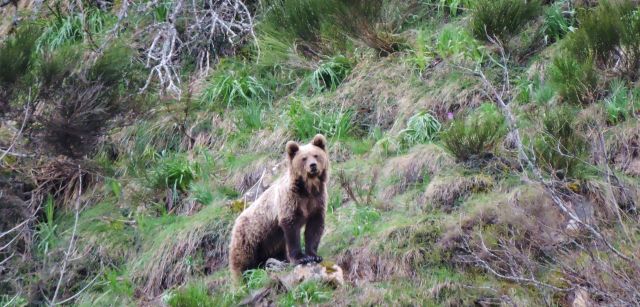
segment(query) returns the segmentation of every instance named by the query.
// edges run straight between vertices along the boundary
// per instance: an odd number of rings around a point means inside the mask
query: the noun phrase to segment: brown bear
[[[327,201],[327,184],[329,173],[329,160],[327,152],[327,141],[323,135],[317,134],[309,144],[303,145],[290,141],[286,144],[286,158],[288,170],[283,176],[275,181],[258,199],[238,216],[232,230],[229,257],[230,270],[235,281],[240,282],[244,271],[262,265],[268,258],[285,259],[294,264],[303,264],[313,262],[321,262],[322,258],[316,253],[324,230],[324,223]],[[301,229],[304,225],[305,252],[301,248]]]

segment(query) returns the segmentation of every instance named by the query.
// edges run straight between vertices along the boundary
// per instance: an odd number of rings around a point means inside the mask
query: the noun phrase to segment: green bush
[[[106,49],[89,70],[89,78],[92,80],[98,80],[102,82],[107,86],[111,86],[124,81],[126,76],[132,72],[133,68],[134,54],[132,49],[120,43],[118,43]]]
[[[572,55],[567,53],[561,53],[554,58],[552,64],[549,68],[549,80],[559,96],[564,100],[574,104],[587,103],[593,101],[597,84],[597,75],[592,61],[587,59],[585,62],[581,62]]]
[[[499,139],[505,135],[506,131],[505,121],[503,116],[497,108],[491,104],[484,104],[475,112],[465,119],[458,119],[453,121],[448,128],[441,133],[441,139],[444,146],[447,149],[460,161],[465,161],[480,154],[491,151]]]
[[[243,67],[229,67],[222,65],[209,81],[209,86],[204,90],[200,99],[203,105],[211,108],[216,107],[224,107],[229,108],[236,105],[247,105],[253,102],[259,102],[258,100],[267,97],[267,91],[263,85]]]
[[[552,173],[560,179],[567,178],[574,178],[579,175],[579,171],[583,165],[584,158],[588,152],[588,142],[575,131],[575,112],[567,107],[555,107],[547,110],[542,116],[542,131],[535,136],[532,141],[532,146],[537,165],[544,170]]]
[[[624,25],[621,18],[621,12],[620,7],[611,4],[605,1],[598,6],[595,10],[585,12],[579,16],[579,25],[578,30],[568,36],[566,46],[571,53],[580,57],[580,59],[585,59],[592,57],[598,60],[605,60],[615,49],[620,43],[622,32]]]
[[[202,284],[193,284],[185,287],[173,293],[167,302],[168,305],[172,307],[206,307],[215,306],[215,303],[212,297],[209,296],[207,288]]]
[[[433,142],[437,137],[441,129],[441,123],[431,114],[425,111],[421,111],[410,118],[407,122],[407,128],[402,130],[400,134],[402,142],[405,147],[409,147],[418,144]]]
[[[635,80],[638,76],[638,70],[640,66],[640,11],[629,1],[612,2],[604,1],[594,9],[582,11],[578,18],[579,26],[576,31],[568,35],[565,45],[568,51],[583,60],[593,58],[600,64],[613,65],[618,62],[622,62],[622,72],[631,80]],[[622,49],[623,53],[618,52]]]
[[[81,58],[81,52],[78,48],[68,47],[64,47],[54,51],[44,51],[40,56],[36,64],[36,71],[38,82],[39,80],[44,87],[57,86],[76,69]]]
[[[23,26],[18,28],[15,34],[6,39],[0,47],[0,86],[4,87],[13,84],[22,76],[27,73],[31,60],[31,56],[34,50],[39,29],[34,26]]]
[[[519,31],[529,22],[537,17],[541,11],[541,6],[538,0],[529,1],[519,0],[479,0],[472,13],[472,17],[470,25],[472,34],[478,39],[487,41],[489,37],[495,37],[500,40],[504,41]]]

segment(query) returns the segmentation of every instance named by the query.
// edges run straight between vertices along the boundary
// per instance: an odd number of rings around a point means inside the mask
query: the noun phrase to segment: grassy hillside
[[[272,285],[266,270],[247,271],[245,286],[232,286],[227,266],[229,233],[235,217],[284,172],[284,145],[289,139],[307,143],[317,132],[328,137],[331,166],[327,223],[319,254],[344,268],[347,285],[337,289],[318,283],[305,283],[290,291],[273,291],[267,299],[279,306],[316,305],[404,305],[437,306],[498,305],[535,306],[640,305],[640,222],[637,210],[640,199],[640,9],[634,1],[411,0],[115,1],[3,1],[0,14],[15,23],[1,23],[0,56],[0,301],[3,306],[50,305],[111,306],[235,306],[255,290]]]

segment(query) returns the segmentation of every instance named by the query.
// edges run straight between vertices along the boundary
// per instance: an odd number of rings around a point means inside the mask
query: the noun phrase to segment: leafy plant
[[[517,0],[479,0],[476,5],[472,13],[472,17],[470,25],[471,31],[476,38],[482,40],[487,41],[489,37],[495,37],[502,41],[504,41],[519,31],[530,21],[537,17],[541,11],[541,6],[538,0],[529,1]]]
[[[410,147],[416,144],[428,143],[434,141],[437,137],[441,129],[441,123],[431,114],[425,111],[421,111],[410,118],[407,122],[407,127],[400,132],[401,139],[405,147]]]
[[[566,177],[573,178],[578,175],[578,171],[582,166],[584,157],[588,150],[588,142],[574,131],[574,121],[575,115],[573,111],[567,107],[548,109],[542,116],[542,132],[535,136],[532,141],[532,146],[535,156],[537,164],[544,169],[552,173],[561,180]]]
[[[441,133],[441,139],[444,146],[447,149],[460,161],[465,161],[475,156],[492,150],[496,143],[505,133],[505,124],[504,117],[494,105],[490,104],[484,104],[476,112],[465,119],[458,119],[453,121],[448,128]]]
[[[310,80],[312,87],[317,93],[325,90],[335,90],[348,75],[351,72],[352,66],[351,62],[344,56],[336,56],[320,63],[317,69],[316,69],[311,73]]]
[[[592,61],[588,60],[582,62],[576,59],[573,55],[565,53],[561,53],[554,58],[552,64],[549,68],[549,79],[552,87],[555,89],[562,99],[574,104],[585,103],[591,102],[594,97],[594,93],[597,83],[597,76]]]
[[[214,196],[209,186],[202,184],[194,183],[190,185],[190,192],[191,198],[201,204],[206,206],[211,204],[214,200]]]

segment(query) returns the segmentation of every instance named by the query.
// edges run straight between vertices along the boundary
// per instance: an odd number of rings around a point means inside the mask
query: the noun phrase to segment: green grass
[[[308,107],[298,100],[291,101],[287,114],[290,128],[296,137],[301,140],[310,139],[317,133],[321,133],[330,138],[338,139],[342,139],[346,137],[356,130],[353,125],[353,112],[350,110],[343,110],[327,111],[323,110],[315,111]]]
[[[477,39],[486,41],[490,38],[496,38],[504,42],[523,28],[529,22],[538,16],[541,11],[541,4],[536,0],[531,1],[515,0],[479,0],[474,7],[470,24],[471,31]]]
[[[40,31],[38,27],[30,25],[25,25],[18,28],[14,34],[10,36],[0,44],[0,66],[3,70],[0,70],[0,83],[3,87],[11,85],[17,82],[21,77],[27,73],[32,59],[32,54],[35,49],[36,40]]]
[[[209,296],[208,291],[205,285],[201,284],[190,284],[178,290],[173,293],[170,297],[167,302],[168,306],[173,307],[211,307],[216,305],[212,297]]]
[[[259,103],[268,98],[268,93],[266,88],[257,78],[250,74],[246,67],[230,64],[224,69],[220,69],[209,79],[209,84],[202,93],[200,100],[204,106],[213,109],[224,107],[229,108],[233,106],[245,106],[254,103]]]
[[[408,148],[418,144],[422,144],[432,142],[437,139],[439,133],[442,127],[441,123],[430,113],[423,111],[415,114],[407,121],[407,127],[400,132],[400,137],[404,146]]]
[[[441,134],[441,139],[444,146],[449,151],[460,161],[465,161],[473,157],[487,152],[491,152],[498,140],[506,134],[506,128],[504,118],[498,109],[493,104],[484,104],[482,107],[465,119],[455,119]]]

